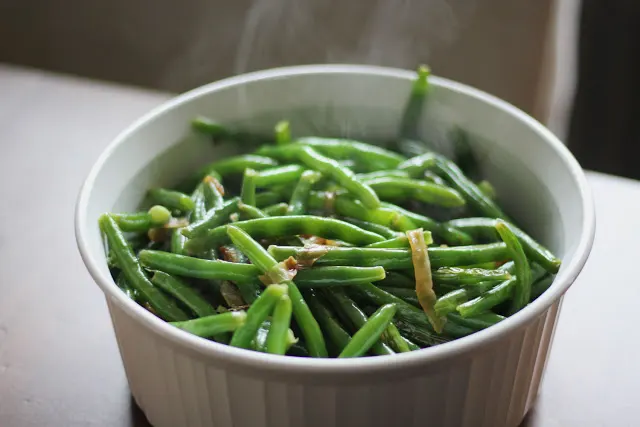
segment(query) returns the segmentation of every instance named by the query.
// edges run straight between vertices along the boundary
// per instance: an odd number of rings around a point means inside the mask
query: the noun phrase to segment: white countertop
[[[131,401],[104,299],[86,271],[76,248],[73,226],[74,203],[81,184],[100,152],[121,129],[152,107],[168,99],[171,95],[0,64],[0,193],[3,206],[0,215],[0,425],[4,427],[93,425],[98,426],[148,426]],[[636,242],[640,241],[640,182],[589,172],[597,210],[597,231],[594,249],[583,272],[565,298],[539,400],[523,425],[527,427],[585,426],[638,426],[635,406],[640,392],[640,345],[636,338],[635,310],[640,299],[640,281],[635,269],[637,262]]]

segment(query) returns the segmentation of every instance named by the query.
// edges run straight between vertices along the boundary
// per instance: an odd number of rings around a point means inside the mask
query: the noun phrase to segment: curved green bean
[[[206,176],[212,173],[216,173],[223,177],[235,174],[242,174],[248,168],[256,170],[261,170],[274,167],[278,165],[277,161],[269,157],[250,154],[242,155],[229,157],[209,164],[198,170],[191,179],[183,185],[192,187]]]
[[[266,350],[268,353],[284,355],[288,348],[288,339],[289,327],[292,314],[292,305],[291,300],[288,295],[283,295],[276,304],[273,312],[271,324],[266,343]]]
[[[399,236],[403,236],[403,234],[393,230],[390,228],[382,225],[345,216],[339,219],[350,223],[363,229],[380,235],[388,240],[395,238]]]
[[[170,324],[178,328],[204,338],[210,338],[226,332],[233,332],[244,325],[248,315],[243,311],[232,311],[224,313],[211,315],[190,320],[175,322],[170,322]]]
[[[263,170],[258,173],[256,179],[256,183],[257,187],[268,187],[291,184],[297,181],[302,175],[305,170],[305,167],[295,164],[291,164]]]
[[[331,312],[322,302],[314,291],[311,289],[305,293],[305,297],[314,316],[317,320],[322,330],[326,335],[329,341],[337,351],[336,352],[336,356],[344,349],[351,339],[350,335],[342,326],[339,321],[335,318]]]
[[[318,288],[338,286],[356,286],[362,283],[376,282],[385,278],[385,270],[382,266],[372,267],[334,266],[328,267],[316,267],[309,269],[299,269],[293,281],[301,288]]]
[[[262,209],[262,212],[268,216],[282,216],[288,213],[289,205],[286,203],[278,203],[266,207]]]
[[[356,174],[356,178],[362,182],[366,182],[380,178],[410,178],[408,172],[402,170],[394,169],[389,170],[382,170],[366,173],[360,173]]]
[[[129,285],[138,291],[141,296],[153,309],[158,315],[168,321],[176,321],[185,320],[189,317],[177,306],[175,302],[168,298],[150,282],[140,265],[133,252],[113,218],[107,214],[102,214],[99,220],[99,224],[109,243],[109,248],[112,252]]]
[[[429,88],[428,77],[430,74],[430,70],[426,65],[422,65],[417,69],[417,74],[412,86],[408,101],[406,105],[402,116],[400,128],[400,136],[404,139],[416,140],[420,139],[418,130],[420,118],[422,114],[425,98]]]
[[[532,274],[530,266],[525,253],[518,239],[505,221],[499,219],[496,223],[496,229],[500,236],[507,246],[509,252],[514,262],[516,278],[516,285],[510,309],[510,313],[514,313],[525,307],[529,302],[531,298]]]
[[[555,278],[553,275],[546,275],[533,283],[532,288],[531,296],[532,300],[534,300],[544,293],[552,284]]]
[[[457,191],[447,187],[425,181],[406,178],[383,177],[365,181],[376,193],[383,200],[401,202],[405,202],[415,200],[430,204],[446,207],[460,207],[465,205],[465,201]]]
[[[218,209],[213,209],[206,213],[206,216],[200,220],[189,225],[181,229],[182,234],[191,239],[204,235],[210,230],[227,223],[230,222],[229,216],[238,211],[238,206],[241,198],[235,197],[228,200]]]
[[[150,281],[156,286],[175,298],[191,310],[197,317],[203,317],[216,314],[216,312],[209,302],[207,302],[201,294],[180,279],[164,272],[160,271],[155,271]]]
[[[550,273],[554,274],[558,272],[561,262],[553,253],[533,239],[533,238],[512,223],[509,224],[511,230],[518,238],[527,256],[534,262],[538,264]],[[489,240],[497,240],[499,237],[495,228],[496,220],[492,218],[486,218],[479,217],[475,218],[462,218],[449,221],[448,224],[474,236]]]
[[[495,286],[481,295],[462,304],[458,305],[456,309],[461,316],[466,318],[475,316],[489,311],[496,306],[506,301],[512,297],[515,287],[517,286],[516,277],[512,277],[512,278]]]
[[[311,137],[297,139],[297,143],[310,146],[324,155],[337,160],[354,160],[365,169],[372,171],[376,171],[386,169],[395,169],[400,163],[406,159],[404,156],[378,146],[352,140]]]
[[[198,131],[216,140],[221,140],[232,141],[252,145],[263,143],[273,143],[273,138],[269,136],[265,136],[249,132],[234,129],[208,118],[203,116],[199,116],[192,120],[192,127]]]
[[[244,220],[251,219],[265,218],[269,216],[266,213],[259,209],[254,206],[250,205],[240,202],[237,206],[239,212],[241,216]]]
[[[354,335],[351,340],[343,350],[338,357],[340,358],[357,357],[366,353],[379,339],[381,335],[391,322],[396,313],[397,309],[394,304],[386,304],[378,309]]]
[[[229,345],[241,348],[251,348],[251,343],[263,321],[270,315],[275,305],[283,296],[287,294],[287,286],[274,284],[268,286],[262,294],[254,302],[247,311],[246,320],[244,324],[235,330]]]
[[[446,318],[451,321],[470,328],[476,331],[482,330],[494,325],[505,319],[505,317],[491,312],[486,312],[473,317],[463,317],[455,313],[449,313]]]
[[[256,239],[291,236],[296,235],[311,235],[330,239],[339,240],[357,245],[364,245],[384,240],[381,236],[361,229],[348,223],[335,219],[304,215],[297,216],[271,217],[235,222],[234,226],[247,232]],[[186,245],[187,249],[193,253],[197,253],[230,242],[227,233],[227,226],[220,226],[208,231],[203,235],[189,240]]]
[[[156,205],[151,207],[148,212],[110,214],[122,232],[145,232],[154,227],[160,227],[168,223],[171,219],[171,213],[165,206]]]

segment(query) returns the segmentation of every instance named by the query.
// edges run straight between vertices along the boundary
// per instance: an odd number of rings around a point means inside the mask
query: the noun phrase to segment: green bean
[[[299,342],[298,342],[291,344],[286,354],[287,356],[300,357],[308,357],[310,356],[307,349],[306,348],[303,343]]]
[[[511,277],[508,271],[498,270],[488,270],[477,268],[475,268],[442,267],[433,272],[433,279],[440,284],[461,285],[466,285],[489,281],[495,283],[510,279]]]
[[[465,175],[471,178],[475,178],[480,176],[480,168],[476,156],[471,147],[471,143],[469,140],[469,136],[461,127],[456,127],[452,130],[451,135],[453,142],[454,155],[455,163],[458,165]]]
[[[383,286],[399,288],[406,288],[415,290],[415,279],[406,276],[400,273],[393,271],[386,271],[386,277],[376,283],[376,286]]]
[[[213,138],[215,140],[225,140],[254,145],[262,143],[273,143],[274,139],[269,136],[264,136],[249,132],[236,130],[213,120],[202,116],[197,116],[191,123],[193,128],[202,133]]]
[[[423,334],[427,333],[432,335],[431,345],[442,342],[438,334],[436,334],[422,309],[413,306],[405,302],[401,299],[387,292],[386,292],[371,284],[364,284],[350,289],[366,297],[375,304],[382,305],[391,303],[396,304],[398,311],[398,318],[424,330]],[[450,322],[445,322],[443,330],[443,335],[447,337],[457,338],[471,334],[472,330],[463,326]]]
[[[260,272],[256,265],[235,263],[218,260],[208,260],[173,254],[167,252],[148,250],[142,250],[139,254],[140,263],[147,268],[161,271],[178,276],[212,280],[228,280],[240,283],[254,283]]]
[[[278,203],[266,207],[261,211],[268,216],[281,216],[285,215],[288,211],[289,207],[289,205],[285,203]]]
[[[342,216],[346,216],[360,220],[382,225],[395,230],[404,231],[416,228],[416,224],[412,221],[402,214],[393,210],[383,207],[376,209],[369,209],[365,207],[358,201],[346,194],[338,194],[327,192],[321,193],[315,192],[311,192],[308,199],[309,208],[313,209],[333,211]]]
[[[501,283],[479,296],[457,306],[458,313],[463,317],[473,317],[486,312],[490,310],[494,307],[508,300],[512,297],[516,284],[516,277],[512,277],[511,279]]]
[[[366,221],[364,221],[348,217],[342,217],[341,220],[348,222],[365,230],[378,234],[382,236],[386,239],[392,239],[400,236],[404,235],[391,229],[383,225],[378,224]]]
[[[356,331],[364,327],[368,320],[367,315],[359,308],[355,302],[351,299],[341,290],[341,289],[324,294],[328,299],[336,311],[343,314]],[[378,340],[376,340],[369,346],[372,350],[374,354],[381,355],[393,354],[395,353],[389,346]]]
[[[168,321],[175,321],[186,320],[188,317],[172,300],[168,298],[150,282],[140,265],[133,252],[113,218],[109,214],[105,214],[100,217],[99,222],[102,232],[106,235],[109,245],[109,249],[113,252],[118,265],[122,271],[129,285],[138,291],[143,299],[149,304],[158,315]]]
[[[408,102],[402,116],[400,128],[400,135],[402,139],[419,140],[419,135],[418,129],[419,121],[421,116],[426,95],[429,89],[428,77],[430,74],[430,69],[422,64],[418,69],[416,78],[413,82]]]
[[[392,169],[390,170],[382,170],[366,173],[360,173],[356,174],[356,178],[360,180],[361,182],[365,182],[378,179],[379,178],[409,178],[409,174],[405,171],[396,169]]]
[[[404,209],[398,206],[388,203],[383,202],[382,207],[390,210],[410,220],[414,225],[413,229],[421,227],[432,232],[443,239],[450,244],[455,245],[470,245],[474,243],[470,236],[463,232],[447,225],[441,224],[430,218]]]
[[[381,335],[391,322],[396,313],[397,309],[394,304],[386,304],[378,309],[354,335],[351,340],[339,355],[338,358],[358,357],[366,353],[379,339]]]
[[[247,314],[243,311],[233,311],[220,314],[216,314],[186,321],[171,322],[170,324],[178,328],[204,338],[210,338],[228,332],[232,332],[243,326],[247,318]]]
[[[289,280],[288,272],[284,271],[283,267],[278,264],[276,260],[272,258],[268,252],[245,231],[236,226],[230,226],[227,230],[228,235],[234,243],[250,260],[263,273],[272,278],[286,278],[282,282],[286,284],[288,288],[288,294],[292,301],[293,312],[296,322],[300,326],[310,354],[315,357],[327,357],[327,352],[323,336],[319,326],[317,322],[314,318],[298,288],[293,281]]]
[[[366,246],[368,248],[409,248],[410,246],[408,239],[405,235],[400,235],[390,239],[380,242],[371,244]],[[426,244],[428,245],[433,243],[432,235],[430,231],[424,231],[423,234]]]
[[[344,349],[351,339],[350,335],[335,318],[331,312],[322,302],[314,291],[311,289],[305,293],[305,297],[314,316],[317,320],[322,330],[327,337],[329,341],[337,350],[336,354],[338,354]]]
[[[229,222],[229,216],[233,213],[237,211],[240,200],[237,196],[233,198],[225,201],[221,208],[217,209],[213,209],[206,213],[205,217],[199,221],[193,223],[181,229],[181,233],[190,239],[205,235],[208,231]]]
[[[187,307],[198,317],[203,317],[216,314],[215,309],[194,289],[180,279],[169,274],[156,270],[151,278],[151,282],[156,286],[175,298]]]
[[[291,196],[287,212],[287,215],[301,215],[306,213],[307,200],[312,187],[315,183],[319,181],[322,175],[318,172],[308,170],[303,172],[298,181]]]
[[[405,160],[405,157],[398,154],[375,145],[368,144],[361,142],[352,140],[311,137],[297,139],[297,143],[310,146],[324,155],[337,160],[354,160],[366,169],[370,171],[375,171],[387,169],[395,169],[401,162]]]
[[[284,120],[277,123],[275,127],[275,137],[277,145],[284,145],[288,144],[292,142],[290,127],[289,122]]]
[[[187,238],[181,233],[181,229],[176,229],[172,232],[170,246],[170,252],[181,255],[185,255],[186,253],[185,249],[185,245]]]
[[[408,337],[413,343],[417,343],[421,346],[413,349],[420,349],[420,347],[429,347],[447,342],[452,340],[452,338],[436,335],[432,332],[424,329],[420,326],[416,326],[408,322],[404,321],[396,316],[394,323],[402,335]],[[468,330],[472,333],[471,329]],[[411,344],[409,348],[412,348]]]
[[[519,228],[511,223],[510,226],[511,231],[516,235],[528,257],[534,262],[540,265],[547,271],[553,274],[557,273],[561,264],[561,260],[556,257],[548,250]],[[448,224],[472,235],[490,240],[495,240],[498,236],[495,227],[496,223],[495,219],[477,217],[479,218],[462,218],[449,221]]]
[[[287,294],[287,286],[274,284],[268,286],[258,299],[257,298],[247,311],[246,322],[235,331],[229,345],[241,348],[251,348],[251,342],[254,338],[258,329],[262,323],[271,313],[276,304],[283,296]]]
[[[532,292],[531,296],[532,300],[536,299],[550,287],[553,282],[555,278],[553,275],[547,275],[533,283],[532,288]]]
[[[282,185],[287,185],[299,180],[306,168],[296,164],[292,164],[263,170],[257,174],[256,181],[256,185],[261,188]]]
[[[455,322],[472,329],[476,331],[482,330],[494,325],[505,319],[505,317],[491,312],[487,312],[473,317],[463,317],[455,313],[449,313],[447,316],[448,320]]]
[[[385,271],[383,267],[364,267],[342,266],[334,266],[332,267],[317,267],[309,269],[303,269],[298,271],[294,279],[295,283],[301,288],[310,288],[308,287],[318,288],[338,286],[356,286],[363,283],[375,282],[381,280],[385,277]]]
[[[384,343],[395,351],[399,353],[413,351],[409,346],[409,342],[406,338],[402,337],[399,331],[396,326],[391,322],[383,333],[381,338]]]
[[[446,186],[447,185],[445,181],[439,176],[433,172],[427,169],[424,173],[422,178],[427,181],[431,182],[435,184],[442,185]],[[405,173],[409,174],[405,171],[402,171]]]
[[[194,203],[194,208],[189,214],[189,219],[192,224],[200,221],[204,218],[206,213],[206,209],[204,197],[204,192],[202,183],[200,183],[192,193],[191,198]]]
[[[221,184],[220,181],[211,175],[207,175],[204,179],[202,183],[203,192],[206,210],[214,209],[218,209],[222,207],[224,203],[224,189]]]
[[[510,310],[511,313],[515,313],[525,307],[531,299],[531,295],[532,275],[530,266],[525,253],[516,235],[511,230],[509,225],[504,220],[497,220],[496,225],[496,229],[500,236],[507,246],[509,252],[515,264],[516,284]]]
[[[384,240],[381,236],[361,229],[348,223],[335,219],[312,216],[301,215],[297,216],[271,217],[237,222],[233,225],[243,230],[257,239],[291,236],[296,235],[309,235],[340,240],[357,245],[364,245]],[[230,242],[227,233],[227,226],[221,226],[210,230],[203,235],[190,240],[185,244],[188,250],[195,253]]]
[[[266,353],[266,343],[269,331],[271,327],[271,320],[268,318],[266,318],[259,327],[256,333],[254,338],[251,343],[251,348],[256,351]]]
[[[262,293],[256,279],[256,283],[245,282],[236,283],[237,286],[243,299],[246,303],[250,304]],[[248,263],[248,258],[239,250],[234,245],[221,247],[221,252],[225,261],[236,263]]]
[[[217,173],[223,177],[234,174],[242,174],[248,168],[256,170],[261,170],[271,168],[278,165],[277,161],[271,158],[257,155],[248,154],[230,157],[211,163],[198,170],[195,174],[192,180],[197,182],[207,175],[211,174],[213,172]]]
[[[287,201],[289,196],[284,192],[278,191],[272,191],[275,189],[272,189],[269,191],[260,192],[256,194],[256,207],[262,208],[282,202]]]
[[[415,289],[415,281],[413,288],[398,288],[385,286],[381,286],[376,284],[378,288],[382,290],[399,298],[405,302],[411,305],[416,307],[421,308]]]
[[[394,249],[324,246],[316,245],[309,247],[277,246],[273,245],[268,248],[270,254],[280,261],[292,256],[299,260],[315,260],[313,265],[318,266],[345,265],[360,266],[364,267],[381,266],[387,269],[404,270],[413,268],[410,249]],[[508,255],[507,246],[503,243],[450,247],[433,247],[428,249],[432,268],[461,265],[468,265],[476,262],[499,261],[505,260]]]
[[[119,214],[111,214],[112,218],[115,220],[121,231],[126,232],[144,232],[154,227],[160,227],[168,223],[171,219],[171,213],[165,206],[155,205],[146,212]]]
[[[250,205],[240,202],[238,205],[238,210],[241,215],[243,219],[250,219],[265,218],[269,216],[259,209],[254,206]]]
[[[291,300],[287,295],[283,295],[276,304],[272,318],[271,327],[267,336],[266,349],[268,353],[284,355],[287,350],[289,326],[292,314],[292,305]]]
[[[121,271],[118,275],[116,279],[116,283],[119,288],[130,298],[135,301],[141,302],[140,299],[140,295],[138,291],[134,288],[130,286],[125,277],[124,273]]]
[[[192,211],[195,207],[194,201],[186,194],[176,191],[160,188],[153,188],[148,191],[150,198],[156,203],[170,209],[174,209],[179,211],[186,212]]]
[[[459,207],[465,205],[465,201],[457,191],[447,187],[425,181],[406,178],[383,177],[366,181],[366,182],[376,193],[383,200],[401,202],[405,202],[415,200],[444,207]]]
[[[254,206],[256,205],[256,190],[257,172],[252,169],[245,169],[244,175],[242,183],[241,196],[240,198],[243,203]]]

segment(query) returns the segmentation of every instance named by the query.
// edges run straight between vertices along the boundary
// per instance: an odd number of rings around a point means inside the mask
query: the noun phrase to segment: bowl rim
[[[523,122],[539,134],[556,153],[578,184],[583,214],[582,226],[583,231],[573,257],[566,262],[549,289],[521,311],[492,327],[453,341],[418,351],[384,356],[348,359],[333,359],[286,357],[239,349],[200,338],[172,326],[149,312],[121,292],[110,275],[102,273],[98,266],[102,261],[93,256],[84,231],[87,227],[87,209],[94,182],[112,153],[140,128],[156,117],[194,99],[222,89],[256,81],[284,78],[299,75],[328,74],[363,74],[411,81],[415,75],[414,71],[375,66],[330,64],[326,65],[307,65],[277,68],[243,74],[207,84],[177,96],[161,104],[139,118],[118,134],[101,154],[92,167],[78,195],[75,212],[75,231],[78,249],[89,272],[107,298],[145,327],[176,345],[229,365],[290,374],[335,374],[346,375],[377,372],[381,373],[395,370],[399,367],[422,366],[464,355],[507,336],[510,332],[523,327],[542,314],[564,294],[578,276],[589,256],[595,235],[595,210],[590,189],[583,170],[567,148],[553,133],[532,117],[509,103],[478,89],[440,77],[430,76],[430,83],[477,99],[507,113],[515,119]]]

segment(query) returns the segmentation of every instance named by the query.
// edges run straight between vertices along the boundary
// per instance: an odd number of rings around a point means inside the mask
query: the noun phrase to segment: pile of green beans
[[[256,148],[250,153],[218,160],[196,171],[190,179],[175,188],[151,188],[145,200],[146,208],[134,213],[103,213],[98,222],[105,239],[106,259],[117,286],[131,299],[176,328],[219,343],[258,352],[301,357],[353,357],[383,355],[414,351],[457,339],[489,327],[520,311],[549,288],[562,263],[555,255],[515,225],[498,204],[498,195],[493,184],[482,180],[480,168],[474,157],[472,138],[455,128],[457,158],[453,160],[433,151],[419,140],[419,119],[429,94],[428,68],[420,67],[404,112],[397,143],[387,148],[348,139],[292,136],[288,121],[277,122],[273,135],[259,135],[199,117],[193,120],[193,130],[214,140],[226,140]]]

